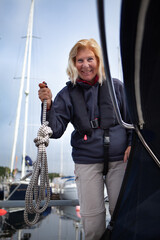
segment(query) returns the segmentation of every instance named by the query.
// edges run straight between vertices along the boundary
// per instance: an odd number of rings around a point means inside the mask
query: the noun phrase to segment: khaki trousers
[[[103,162],[98,164],[75,164],[75,172],[78,195],[80,206],[80,210],[82,221],[83,226],[85,234],[85,240],[99,240],[105,230],[106,226],[106,212],[104,200],[104,180],[102,172],[103,172]],[[108,171],[106,178],[106,182],[109,201],[109,210],[112,215],[116,204],[116,203],[125,171],[126,165],[123,161],[118,161],[116,162],[109,162]]]

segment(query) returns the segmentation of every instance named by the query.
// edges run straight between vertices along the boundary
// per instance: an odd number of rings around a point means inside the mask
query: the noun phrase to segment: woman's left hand
[[[131,148],[131,146],[128,146],[126,150],[124,156],[124,160],[123,158],[124,162],[127,162],[128,159],[130,154]]]

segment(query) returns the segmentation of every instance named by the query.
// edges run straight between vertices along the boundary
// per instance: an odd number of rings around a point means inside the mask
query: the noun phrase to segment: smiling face
[[[94,53],[94,52],[87,48],[81,48],[83,49],[79,49],[77,54],[76,56],[76,60],[75,65],[78,71],[78,74],[80,78],[86,81],[92,82],[98,71],[98,62],[96,57]]]

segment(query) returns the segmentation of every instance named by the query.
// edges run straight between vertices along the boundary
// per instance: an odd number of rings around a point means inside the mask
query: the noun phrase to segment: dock
[[[0,208],[25,208],[25,200],[2,200],[4,201],[0,201]],[[74,200],[50,200],[49,205],[48,203],[48,207],[55,206],[78,206],[79,204],[79,203],[78,199]],[[41,207],[42,206],[45,204],[45,200],[44,199],[41,203]]]

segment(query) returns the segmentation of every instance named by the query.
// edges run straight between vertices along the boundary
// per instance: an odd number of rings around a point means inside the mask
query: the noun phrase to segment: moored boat
[[[63,184],[62,189],[61,187],[60,198],[63,199],[67,199],[65,200],[74,199],[78,199],[77,187],[76,184],[74,176],[73,178],[70,178],[66,180]]]

